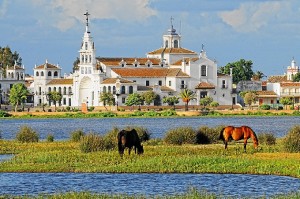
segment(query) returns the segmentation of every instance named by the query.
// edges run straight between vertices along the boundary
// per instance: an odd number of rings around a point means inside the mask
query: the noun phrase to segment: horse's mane
[[[249,128],[251,131],[255,139],[258,140],[257,136],[253,129],[252,128],[248,126],[243,126]]]

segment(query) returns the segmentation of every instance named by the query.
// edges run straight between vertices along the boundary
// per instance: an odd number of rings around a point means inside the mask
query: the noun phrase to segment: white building
[[[63,94],[62,106],[71,106],[80,107],[84,102],[90,106],[103,106],[99,99],[102,92],[110,92],[115,95],[118,105],[124,105],[128,95],[136,92],[140,93],[151,90],[160,96],[160,100],[153,103],[158,105],[162,104],[162,97],[172,95],[179,95],[182,89],[187,88],[197,93],[197,100],[191,101],[190,105],[199,105],[199,100],[207,96],[211,97],[221,105],[231,105],[236,103],[236,94],[232,92],[232,75],[217,74],[217,63],[208,58],[203,47],[199,55],[195,52],[181,47],[181,36],[177,33],[172,24],[167,33],[163,35],[163,46],[156,50],[149,52],[145,58],[127,58],[117,57],[113,58],[101,57],[96,57],[96,49],[89,28],[88,13],[86,13],[86,27],[79,52],[79,69],[74,72],[71,77],[67,77],[61,78],[61,67],[46,63],[34,68],[34,80],[35,106],[47,102],[46,94],[51,91],[57,91]]]

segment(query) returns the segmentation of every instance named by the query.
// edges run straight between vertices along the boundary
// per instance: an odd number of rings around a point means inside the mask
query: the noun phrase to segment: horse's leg
[[[225,149],[227,149],[228,141],[225,140],[224,142],[225,144]]]
[[[244,138],[244,151],[246,152],[247,139],[248,138]]]
[[[129,156],[132,148],[133,147],[129,147],[128,152]]]

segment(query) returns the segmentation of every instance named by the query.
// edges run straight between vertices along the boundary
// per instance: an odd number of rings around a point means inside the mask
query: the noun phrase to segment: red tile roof
[[[47,85],[57,85],[64,84],[68,84],[72,85],[73,83],[73,79],[54,79],[50,81]]]
[[[267,81],[271,83],[272,83],[287,82],[288,80],[287,81],[287,76],[286,75],[282,75],[280,76],[270,76]]]
[[[196,52],[183,48],[160,48],[158,49],[148,53],[150,55],[161,54],[163,52],[166,54],[197,54]]]
[[[114,72],[122,77],[190,77],[185,73],[180,70],[181,69],[173,68],[113,68],[112,71],[114,71]]]
[[[215,89],[215,86],[213,84],[206,82],[201,82],[194,88],[197,89]]]
[[[123,61],[128,65],[132,65],[136,62],[135,61],[139,62],[140,65],[144,65],[149,61],[154,65],[159,65],[160,63],[160,59],[152,58],[109,58],[99,57],[96,59],[107,66],[119,66],[123,59]]]
[[[280,85],[282,87],[300,87],[300,82],[281,82]]]
[[[120,83],[124,83],[122,84],[127,83],[135,83],[132,81],[121,78],[120,78],[108,78],[104,80],[101,84],[115,84],[117,80],[118,79],[120,80]]]
[[[35,67],[35,69],[41,69],[45,68],[52,69],[59,69],[59,67],[52,64],[46,63],[44,64],[43,64],[39,66]]]
[[[260,97],[264,96],[273,97],[277,97],[277,94],[273,91],[256,91],[256,94]]]
[[[172,65],[174,65],[181,66],[182,64],[183,59],[187,65],[190,61],[192,62],[194,62],[200,59],[197,57],[193,57],[195,58],[187,58],[181,59],[171,64]]]

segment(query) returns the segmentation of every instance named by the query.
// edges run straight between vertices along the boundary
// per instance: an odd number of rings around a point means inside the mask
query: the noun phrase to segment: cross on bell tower
[[[89,15],[90,15],[87,10],[85,14],[84,14],[86,17],[86,32],[89,33],[90,33],[88,29],[89,23]]]

